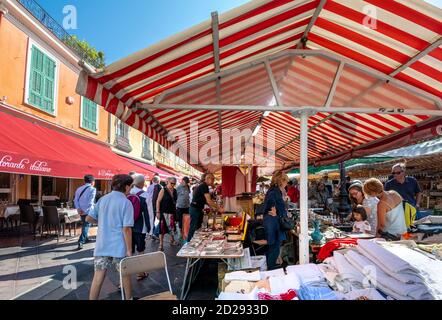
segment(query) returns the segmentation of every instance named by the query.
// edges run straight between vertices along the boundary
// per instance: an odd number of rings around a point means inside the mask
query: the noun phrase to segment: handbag
[[[295,227],[295,222],[290,218],[286,216],[283,216],[279,218],[280,228],[283,231],[289,231],[294,229]]]
[[[160,220],[157,218],[155,218],[153,233],[154,236],[159,237],[160,233]]]

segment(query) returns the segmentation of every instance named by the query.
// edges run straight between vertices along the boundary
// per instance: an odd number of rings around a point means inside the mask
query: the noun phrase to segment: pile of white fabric
[[[343,250],[334,252],[334,256],[325,260],[321,268],[330,285],[340,292],[348,293],[365,288],[374,287],[390,297],[399,300],[425,300],[442,299],[442,262],[431,258],[400,243],[391,243],[366,240],[359,240],[357,248]]]

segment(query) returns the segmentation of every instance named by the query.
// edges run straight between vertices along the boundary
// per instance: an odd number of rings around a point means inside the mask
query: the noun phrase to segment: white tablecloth
[[[19,206],[8,206],[4,211],[4,218],[6,219],[11,216],[16,215],[20,215],[20,210]],[[40,214],[40,216],[43,216],[43,212],[41,208],[36,206],[34,209],[35,212]]]
[[[15,215],[19,215],[20,213],[20,211],[19,206],[9,206],[11,207],[6,207],[4,211],[4,218],[6,219],[10,216]]]
[[[11,216],[16,215],[20,215],[20,210],[19,206],[9,206],[4,209],[4,212],[2,216],[6,219]],[[62,209],[58,209],[59,214],[65,214],[69,217],[73,216],[78,215],[78,213],[76,209],[68,209],[64,208]],[[43,214],[43,211],[41,207],[34,207],[34,211],[40,215],[42,218]],[[2,213],[1,211],[0,214]]]

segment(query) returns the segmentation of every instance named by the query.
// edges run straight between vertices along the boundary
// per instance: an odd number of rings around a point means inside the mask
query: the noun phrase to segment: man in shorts
[[[94,267],[95,271],[90,293],[90,300],[97,300],[100,294],[101,288],[105,278],[107,270],[112,269],[119,271],[119,265],[121,260],[132,255],[132,228],[134,224],[134,212],[132,203],[126,197],[130,192],[133,179],[128,175],[115,175],[112,181],[112,192],[100,199],[94,208],[85,219],[90,223],[98,224],[98,230],[96,240],[96,247],[94,253]],[[123,277],[123,286],[126,300],[132,299],[131,286],[130,277]]]

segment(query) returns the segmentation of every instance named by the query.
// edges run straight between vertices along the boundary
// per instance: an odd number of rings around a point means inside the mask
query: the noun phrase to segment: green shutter
[[[97,104],[94,102],[86,98],[83,98],[83,104],[82,106],[83,110],[82,127],[95,132],[97,131]]]
[[[47,112],[53,113],[54,111],[55,74],[56,63],[42,52],[34,46],[32,46],[31,53],[31,63],[29,91],[29,103]]]

